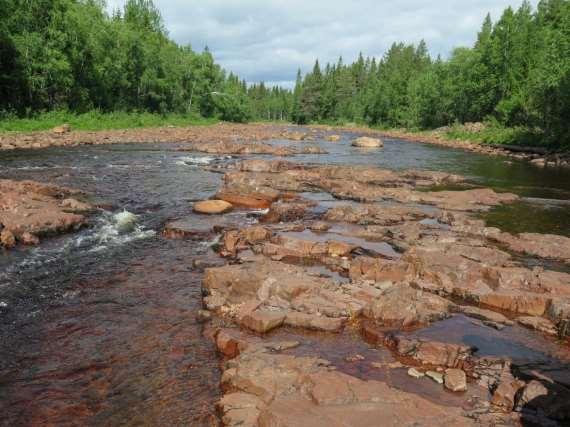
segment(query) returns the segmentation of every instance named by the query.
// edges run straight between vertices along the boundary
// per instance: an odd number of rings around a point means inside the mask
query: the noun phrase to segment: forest
[[[26,117],[45,111],[64,110],[80,113],[95,110],[104,112],[127,111],[192,114],[230,121],[281,120],[299,123],[360,123],[383,128],[432,129],[470,122],[484,122],[489,128],[501,130],[496,142],[530,142],[564,146],[570,145],[570,0],[541,0],[535,11],[526,0],[518,9],[507,8],[495,23],[487,15],[472,47],[458,47],[446,58],[431,56],[425,41],[417,44],[394,43],[381,58],[359,56],[352,64],[345,64],[340,57],[336,63],[323,65],[317,60],[311,72],[303,76],[299,70],[294,90],[266,86],[263,82],[249,84],[218,66],[207,48],[198,54],[189,46],[181,46],[170,39],[159,12],[151,0],[128,0],[123,10],[108,14],[103,0],[2,0],[4,13],[0,17],[0,115]]]
[[[491,127],[511,129],[505,134],[556,145],[568,145],[570,141],[570,0],[542,0],[535,12],[527,1],[516,10],[508,7],[497,22],[492,22],[489,14],[483,23],[473,48],[457,47],[448,59],[430,57],[427,45],[423,41],[416,45],[395,43],[381,59],[359,57],[353,64],[345,65],[342,60],[322,67],[316,62],[312,71],[303,77],[299,72],[293,96],[291,116],[298,123],[326,121],[330,122],[349,121],[390,128],[429,129],[460,123],[486,121]]]

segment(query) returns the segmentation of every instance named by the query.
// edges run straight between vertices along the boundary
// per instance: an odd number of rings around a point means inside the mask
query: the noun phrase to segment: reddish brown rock
[[[538,331],[550,335],[556,335],[558,331],[556,327],[550,320],[540,317],[526,316],[516,318],[518,323],[524,326]]]
[[[247,189],[242,192],[235,188],[233,189],[223,189],[215,195],[216,197],[238,207],[257,209],[264,209],[269,208],[276,199],[277,201],[278,193],[264,192],[257,192]]]
[[[274,426],[340,426],[370,427],[378,425],[378,421],[382,420],[382,425],[393,426],[420,424],[427,427],[443,425],[472,426],[473,421],[463,416],[461,409],[440,406],[416,395],[397,390],[379,381],[364,381],[349,375],[327,369],[328,362],[314,358],[276,354],[258,350],[244,353],[227,365],[223,377],[225,387],[234,390],[231,394],[242,393],[253,395],[254,399],[247,399],[243,396],[232,397],[224,406],[229,408],[233,406],[260,410],[256,425],[265,427]]]
[[[309,225],[309,229],[315,232],[324,232],[328,231],[331,227],[327,222],[321,221],[315,221]]]
[[[284,202],[280,201],[272,205],[269,211],[259,220],[263,223],[270,223],[272,224],[282,222],[293,222],[304,218],[308,211],[308,209],[314,205],[313,203],[305,201],[293,202]]]
[[[515,398],[520,389],[524,386],[524,382],[516,379],[508,372],[504,372],[497,387],[493,393],[491,401],[492,404],[499,409],[506,412],[510,412],[513,410],[515,403]]]
[[[34,246],[39,245],[40,241],[40,239],[36,236],[28,232],[26,232],[21,235],[20,239],[23,244],[28,245]]]
[[[349,273],[351,280],[355,281],[360,280],[371,280],[377,282],[399,282],[405,280],[408,276],[409,267],[406,263],[382,259],[366,257],[356,257],[351,263]]]
[[[224,233],[222,239],[222,248],[221,253],[225,256],[235,256],[238,251],[247,249],[252,245],[268,240],[272,235],[270,230],[261,226],[252,226],[237,230],[231,230]]]
[[[342,318],[332,318],[311,314],[307,314],[295,311],[288,312],[284,322],[285,325],[313,330],[316,330],[328,332],[339,332],[342,328],[344,323]]]
[[[325,219],[329,221],[339,221],[367,225],[371,224],[380,225],[390,225],[399,224],[408,221],[420,220],[429,217],[429,214],[413,207],[403,206],[358,205],[343,205],[331,209],[325,214]]]
[[[285,314],[280,311],[256,310],[241,317],[240,322],[242,325],[258,333],[265,333],[282,325],[285,319]]]
[[[493,311],[471,306],[461,306],[457,308],[459,311],[467,316],[477,319],[491,322],[499,324],[510,325],[514,323],[502,314]]]
[[[285,257],[308,258],[313,258],[318,259],[323,256],[342,257],[348,256],[358,247],[349,243],[338,241],[334,241],[318,242],[310,240],[301,239],[289,236],[285,233],[276,236],[271,239],[271,245],[265,245],[262,250],[263,254],[277,259]]]
[[[302,268],[277,262],[257,261],[238,265],[232,265],[206,270],[203,286],[208,295],[204,298],[207,307],[231,318],[238,318],[254,310],[280,310],[287,316],[284,323],[297,326],[308,325],[311,329],[338,330],[338,324],[342,325],[342,320],[360,312],[365,302],[347,294],[334,282],[307,274]],[[330,318],[339,320],[325,320]]]
[[[37,183],[32,181],[22,181],[0,180],[0,222],[3,226],[2,233],[2,242],[4,246],[13,246],[18,239],[27,244],[38,244],[37,236],[39,236],[70,231],[81,227],[85,221],[84,216],[66,212],[59,199],[78,193],[76,191],[51,185]],[[88,207],[85,203],[81,205]]]
[[[251,394],[239,392],[235,392],[224,395],[217,405],[222,414],[222,422],[224,426],[232,427],[237,426],[247,427],[250,426],[257,426],[260,410],[264,405],[260,399]]]
[[[77,213],[87,212],[93,209],[89,204],[84,203],[72,198],[68,198],[63,200],[60,204],[60,206],[65,209],[64,210]]]
[[[411,358],[422,364],[432,366],[438,366],[452,368],[461,368],[470,367],[473,348],[467,346],[420,339],[410,339],[391,335],[385,338],[386,345],[396,351],[399,355]]]
[[[12,232],[11,231],[7,229],[3,229],[0,233],[0,242],[3,246],[7,248],[11,248],[15,246],[16,244],[16,239]]]
[[[363,308],[363,315],[369,318],[380,322],[383,324],[403,327],[416,326],[429,323],[449,317],[450,311],[454,305],[449,301],[436,295],[431,294],[414,289],[406,285],[398,285],[390,287],[386,290],[376,299]]]
[[[508,233],[497,233],[493,235],[493,239],[506,246],[511,250],[516,252],[523,253],[540,257],[559,260],[566,262],[570,262],[570,238],[564,236],[548,234],[528,233],[522,233],[518,235],[512,235]]]
[[[196,202],[193,206],[193,210],[198,213],[205,214],[222,214],[230,211],[233,209],[233,205],[223,200],[206,200],[204,201]]]
[[[446,369],[444,377],[444,386],[448,389],[455,392],[466,391],[467,389],[467,379],[466,375],[464,371],[460,369]]]

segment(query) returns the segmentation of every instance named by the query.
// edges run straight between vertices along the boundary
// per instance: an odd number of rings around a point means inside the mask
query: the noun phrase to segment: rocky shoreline
[[[375,138],[394,138],[416,143],[423,143],[464,150],[494,156],[504,156],[527,161],[538,167],[570,167],[570,159],[566,153],[551,152],[541,147],[525,147],[484,144],[460,140],[449,140],[436,133],[427,134],[396,130],[375,130],[365,127],[333,127],[321,125],[301,127],[297,131],[295,125],[251,124],[242,125],[238,124],[221,123],[213,126],[195,126],[184,128],[175,127],[101,131],[94,132],[84,131],[74,131],[67,125],[57,127],[50,131],[26,133],[9,133],[0,135],[0,150],[31,149],[66,146],[169,142],[190,143],[181,150],[211,153],[242,154],[270,154],[280,156],[286,156],[298,154],[326,154],[316,147],[286,148],[276,148],[261,142],[276,139],[285,139],[299,142],[304,141],[309,142],[314,141],[317,135],[331,142],[341,141],[338,132],[355,132]]]
[[[245,226],[221,219],[209,229],[194,229],[194,221],[168,224],[169,237],[188,238],[222,232],[218,252],[226,264],[206,268],[203,283],[204,309],[197,318],[207,324],[205,332],[225,357],[221,387],[225,394],[218,404],[224,426],[373,425],[380,419],[384,425],[525,425],[529,422],[544,426],[569,420],[570,383],[560,371],[528,370],[510,358],[480,356],[473,346],[446,340],[445,334],[437,340],[420,337],[422,329],[463,318],[509,339],[505,328],[520,328],[555,344],[556,339],[567,342],[570,301],[570,273],[531,266],[520,261],[517,254],[569,264],[570,238],[530,233],[514,235],[487,226],[472,214],[519,199],[516,195],[478,188],[459,191],[417,191],[422,187],[464,182],[461,176],[435,172],[413,171],[396,172],[369,167],[303,165],[284,161],[243,160],[225,173],[223,186],[213,198],[232,204],[235,209],[257,209],[258,224]],[[312,349],[329,334],[337,336],[356,335],[373,350],[383,352],[388,362],[347,352],[339,365]],[[372,365],[388,374],[403,370],[413,382],[431,381],[441,389],[427,399],[402,386],[347,373],[346,364]],[[311,340],[281,339],[282,330],[321,334]],[[459,394],[462,403],[451,407],[439,402],[443,393]],[[310,194],[335,196],[321,202]]]

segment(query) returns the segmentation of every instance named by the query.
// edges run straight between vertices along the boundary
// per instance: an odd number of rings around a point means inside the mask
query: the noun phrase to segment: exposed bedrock
[[[0,180],[0,246],[11,247],[19,243],[35,245],[39,243],[39,237],[75,230],[85,224],[85,216],[81,214],[91,210],[92,206],[74,199],[81,193],[71,189],[29,181]]]

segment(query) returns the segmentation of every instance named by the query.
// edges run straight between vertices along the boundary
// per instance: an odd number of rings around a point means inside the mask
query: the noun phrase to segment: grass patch
[[[513,145],[524,146],[543,146],[548,144],[542,133],[536,131],[532,131],[527,128],[521,127],[508,128],[493,126],[489,126],[477,132],[468,131],[461,126],[455,126],[443,134],[448,139],[452,139],[476,142],[487,144]]]
[[[82,130],[91,131],[121,129],[146,128],[172,126],[178,127],[215,124],[220,120],[213,118],[205,118],[190,114],[171,114],[163,115],[144,112],[117,112],[105,113],[98,111],[93,111],[81,114],[64,111],[54,111],[39,114],[29,118],[7,117],[0,120],[0,132],[29,132],[49,130],[65,123],[69,124],[73,130]]]

